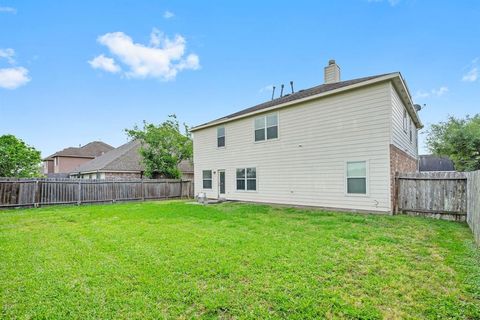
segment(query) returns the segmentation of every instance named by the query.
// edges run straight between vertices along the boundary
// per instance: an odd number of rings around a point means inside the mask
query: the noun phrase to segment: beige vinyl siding
[[[403,121],[405,106],[394,87],[390,86],[391,93],[392,99],[392,136],[391,143],[400,149],[406,152],[413,157],[417,159],[418,157],[418,153],[417,138],[418,132],[412,120],[411,116],[407,113],[407,128],[404,132],[403,125]],[[412,132],[412,140],[410,143],[410,135],[409,131],[410,125],[413,125]]]
[[[226,199],[363,210],[390,211],[389,174],[389,156],[391,105],[390,86],[388,82],[382,83],[326,97],[277,110],[278,116],[278,139],[258,142],[254,142],[254,119],[257,115],[223,124],[228,134],[228,142],[225,148],[219,150],[216,146],[216,126],[194,131],[195,193],[204,192],[211,198],[218,198],[218,169],[225,169],[226,177]],[[369,175],[367,179],[368,195],[346,195],[346,161],[367,161]],[[235,180],[236,168],[256,167],[257,173],[257,191],[236,191]],[[210,170],[214,172],[212,190],[202,190],[202,170]]]

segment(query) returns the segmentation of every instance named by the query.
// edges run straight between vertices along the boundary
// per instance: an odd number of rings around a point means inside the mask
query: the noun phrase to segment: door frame
[[[218,186],[217,191],[218,189],[217,195],[218,193],[218,198],[225,197],[226,191],[226,173],[225,169],[219,169],[217,170],[218,174]],[[224,181],[225,193],[221,193],[221,175],[222,171],[224,176]]]

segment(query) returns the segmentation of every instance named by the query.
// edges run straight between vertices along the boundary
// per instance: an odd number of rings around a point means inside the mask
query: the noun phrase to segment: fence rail
[[[193,182],[189,180],[172,180],[168,179],[154,180],[141,179],[129,180],[93,180],[71,179],[18,179],[0,178],[0,208],[28,206],[53,205],[60,204],[79,204],[102,202],[107,202],[162,199],[177,198],[188,198],[193,196]]]

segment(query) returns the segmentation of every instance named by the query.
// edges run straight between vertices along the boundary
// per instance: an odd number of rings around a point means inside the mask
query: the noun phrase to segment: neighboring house
[[[91,160],[115,148],[101,141],[95,141],[87,144],[82,147],[70,147],[55,153],[44,159],[43,173],[49,176],[61,176],[61,174],[70,173],[74,168]]]
[[[340,68],[332,59],[324,72],[325,84],[281,97],[192,128],[194,147],[195,193],[205,192],[209,198],[324,207],[329,208],[386,212],[392,212],[395,172],[417,171],[417,131],[422,125],[406,84],[399,72],[373,76],[340,82]]]
[[[139,178],[143,178],[144,168],[140,153],[139,153],[141,145],[140,141],[134,140],[108,152],[103,155],[80,166],[74,169],[70,174],[71,177],[75,177],[87,179],[118,179]],[[193,180],[193,166],[190,161],[182,161],[179,166],[180,171],[182,171],[182,179],[188,179]]]
[[[424,155],[419,155],[419,171],[423,172],[432,171],[455,171],[455,167],[453,162],[450,158],[446,156]]]

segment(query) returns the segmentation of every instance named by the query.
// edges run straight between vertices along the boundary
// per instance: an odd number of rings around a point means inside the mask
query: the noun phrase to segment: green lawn
[[[374,318],[447,318],[480,319],[480,251],[474,245],[472,236],[466,224],[411,217],[349,214],[242,204],[229,204],[202,206],[179,202],[148,202],[124,204],[0,211],[0,318],[41,319],[74,318],[78,319],[177,318]]]

